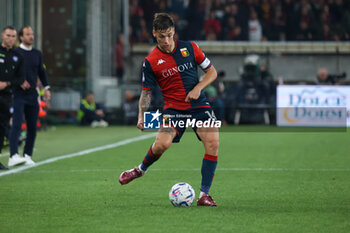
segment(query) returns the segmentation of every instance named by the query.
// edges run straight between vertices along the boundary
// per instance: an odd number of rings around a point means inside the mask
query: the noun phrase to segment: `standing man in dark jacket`
[[[50,98],[50,92],[46,72],[43,66],[42,55],[39,50],[32,48],[34,41],[34,34],[32,28],[29,26],[24,26],[19,32],[19,38],[21,42],[20,47],[16,48],[16,51],[21,54],[24,60],[25,80],[22,85],[14,86],[14,93],[13,106],[14,104],[13,122],[10,135],[10,157],[8,166],[12,166],[17,163],[15,158],[21,158],[18,153],[18,143],[24,114],[27,125],[27,136],[24,149],[24,157],[26,165],[35,165],[34,161],[32,160],[32,156],[36,134],[36,125],[38,117],[39,106],[38,101],[38,93],[36,89],[37,83],[37,78],[39,77],[41,82],[45,88],[44,100],[48,101]]]
[[[21,85],[23,82],[25,77],[23,63],[23,59],[21,55],[13,49],[14,44],[17,38],[17,32],[12,26],[8,26],[3,29],[1,34],[2,42],[0,48],[0,154],[2,149],[5,135],[9,126],[10,114],[10,110],[12,99],[11,86]],[[18,158],[16,161],[19,163],[23,163],[25,162],[23,158]],[[8,169],[6,168],[0,163],[0,169]]]

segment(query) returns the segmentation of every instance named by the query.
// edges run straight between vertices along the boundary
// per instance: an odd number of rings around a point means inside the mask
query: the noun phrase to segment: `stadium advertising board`
[[[350,127],[350,86],[326,86],[304,85],[281,85],[277,87],[277,107],[276,120],[278,126],[306,126],[341,127]]]

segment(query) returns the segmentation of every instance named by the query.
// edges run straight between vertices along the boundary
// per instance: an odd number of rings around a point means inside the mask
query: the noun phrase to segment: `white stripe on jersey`
[[[208,68],[211,64],[210,60],[207,58],[206,57],[200,65],[200,67],[204,70]]]

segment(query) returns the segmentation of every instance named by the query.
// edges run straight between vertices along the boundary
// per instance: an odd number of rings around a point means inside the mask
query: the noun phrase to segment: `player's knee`
[[[164,141],[155,142],[153,150],[155,154],[162,154],[171,146],[172,142],[173,141],[167,140],[162,140]]]
[[[219,146],[219,141],[218,140],[214,140],[212,143],[212,148],[216,150],[218,150]]]
[[[167,141],[163,141],[160,146],[161,146],[161,149],[165,151],[166,150],[171,146],[172,142],[173,141],[168,140]]]

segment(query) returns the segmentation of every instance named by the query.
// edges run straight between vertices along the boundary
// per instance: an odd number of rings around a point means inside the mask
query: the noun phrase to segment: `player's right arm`
[[[151,90],[145,89],[143,89],[140,96],[139,103],[139,110],[137,126],[140,130],[143,130],[143,118],[144,112],[148,110],[150,108],[151,102]]]
[[[205,55],[200,48],[196,43],[191,42],[194,52],[194,54],[196,62],[205,73],[203,80],[198,83],[187,95],[185,99],[185,102],[189,102],[193,100],[197,100],[198,99],[200,95],[202,90],[216,80],[217,76],[217,72],[215,68],[212,65],[210,61]]]
[[[151,90],[157,85],[156,78],[153,71],[151,66],[147,59],[145,59],[142,66],[142,73],[141,71],[142,79],[142,90],[139,101],[139,109],[137,127],[141,130],[143,130],[143,116],[145,111],[149,110],[151,103],[151,95],[152,91]]]

